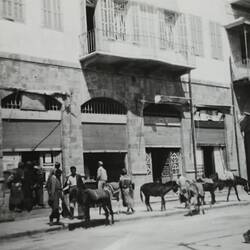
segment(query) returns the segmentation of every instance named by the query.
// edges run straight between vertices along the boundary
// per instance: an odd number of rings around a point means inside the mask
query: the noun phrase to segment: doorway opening
[[[96,180],[97,171],[98,165],[98,161],[102,161],[105,169],[106,169],[108,177],[108,182],[118,182],[121,174],[121,170],[126,167],[126,162],[125,164],[126,158],[126,153],[84,153],[84,169],[86,178],[92,180]]]
[[[25,162],[29,161],[33,163],[39,164],[39,152],[35,152],[34,151],[30,152],[22,152],[21,154],[21,158],[22,162],[27,163]]]
[[[204,158],[204,171],[205,177],[209,178],[210,177],[215,174],[215,170],[214,153],[214,147],[210,146],[204,146],[203,148],[202,146]]]
[[[146,153],[151,156],[153,181],[156,182],[164,183],[174,178],[177,178],[177,176],[181,171],[181,160],[180,149],[176,148],[148,148],[147,150],[146,148]]]

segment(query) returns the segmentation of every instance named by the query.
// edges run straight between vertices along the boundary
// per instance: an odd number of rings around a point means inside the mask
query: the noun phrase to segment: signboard
[[[4,155],[3,158],[3,171],[5,171],[17,168],[18,166],[18,164],[21,160],[21,156],[18,154],[12,154],[10,155]]]

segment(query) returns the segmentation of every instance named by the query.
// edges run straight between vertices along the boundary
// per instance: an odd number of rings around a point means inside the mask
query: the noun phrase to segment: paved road
[[[210,210],[204,215],[199,215],[191,217],[187,217],[180,215],[158,218],[151,218],[143,220],[122,222],[118,222],[112,226],[105,226],[103,225],[87,229],[78,228],[72,231],[61,231],[48,234],[44,234],[1,242],[1,250],[22,249],[31,250],[40,249],[63,249],[112,250],[166,250],[176,249],[179,250],[195,250],[202,249],[217,250],[223,249],[227,250],[250,249],[250,244],[246,244],[243,239],[242,234],[250,228],[250,204],[249,206],[231,207],[222,209]]]

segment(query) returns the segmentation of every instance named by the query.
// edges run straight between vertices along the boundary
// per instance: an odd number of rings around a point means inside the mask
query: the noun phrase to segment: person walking
[[[58,176],[56,176],[55,171],[53,168],[50,173],[50,175],[47,181],[46,186],[48,192],[49,200],[48,198],[48,203],[52,210],[50,215],[49,217],[49,221],[50,225],[53,225],[53,219],[56,219],[56,221],[58,224],[60,220],[59,203],[61,198],[62,200],[62,190],[61,183],[58,179]]]
[[[60,168],[60,164],[61,163],[57,162],[55,164],[55,174],[60,181],[61,181],[62,170]]]
[[[106,170],[103,166],[103,162],[102,161],[98,161],[97,177],[98,185],[98,189],[103,189],[104,185],[107,181],[107,174]]]
[[[75,218],[74,217],[74,212],[77,202],[78,192],[81,187],[82,189],[84,185],[82,179],[81,175],[76,173],[76,168],[75,166],[71,166],[70,169],[71,173],[67,179],[65,185],[64,190],[69,190],[69,204],[71,216],[71,219]]]
[[[131,213],[133,213],[135,212],[134,207],[134,184],[131,179],[129,175],[127,174],[127,170],[124,168],[122,171],[119,182],[123,204],[123,206],[127,207],[127,214],[129,214],[131,209]]]

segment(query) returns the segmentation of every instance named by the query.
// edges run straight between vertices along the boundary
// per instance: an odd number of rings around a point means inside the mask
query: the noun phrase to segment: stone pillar
[[[71,95],[64,98],[62,110],[62,116],[61,137],[62,143],[61,141],[62,149],[62,165],[64,172],[66,175],[70,173],[70,167],[75,166],[77,170],[77,173],[84,175],[83,156],[82,136],[81,125],[81,118],[80,107],[76,104],[78,104],[75,100],[76,98],[73,92]]]
[[[146,182],[151,181],[151,176],[147,175],[146,159],[145,148],[145,143],[143,133],[144,122],[143,117],[141,117],[135,114],[130,111],[128,111],[127,119],[128,149],[128,170],[130,174],[132,174],[133,181],[135,184],[135,191],[134,189],[135,200],[139,200],[139,190],[141,185]]]
[[[194,161],[193,154],[192,135],[190,112],[184,112],[184,119],[182,119],[181,130],[182,128],[182,144],[183,164],[183,174],[189,178],[191,179],[195,179]]]

